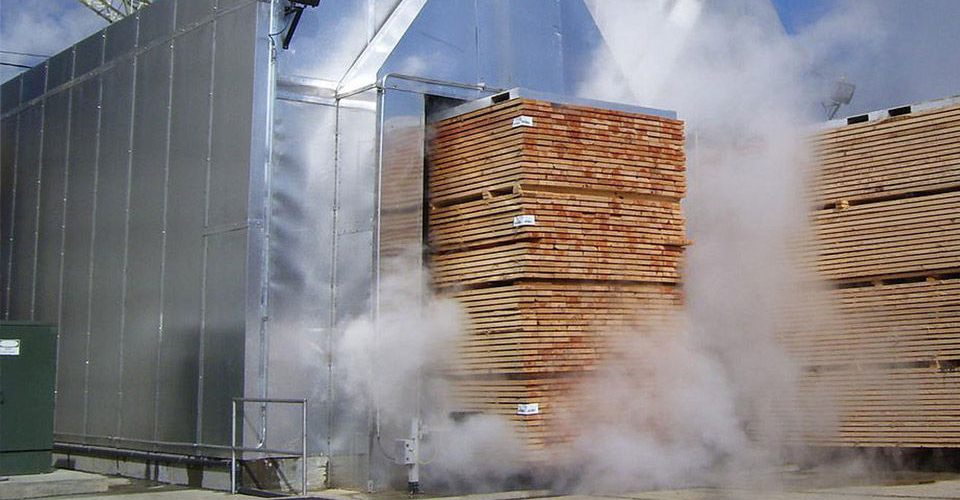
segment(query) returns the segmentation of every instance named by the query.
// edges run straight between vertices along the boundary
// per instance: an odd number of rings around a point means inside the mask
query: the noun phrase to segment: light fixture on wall
[[[282,42],[282,48],[287,50],[299,24],[303,11],[306,6],[315,7],[319,5],[320,0],[290,0],[290,5],[284,9],[284,16],[293,16],[289,22]]]

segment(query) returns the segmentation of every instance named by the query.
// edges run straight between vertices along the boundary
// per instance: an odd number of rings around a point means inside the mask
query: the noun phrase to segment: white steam
[[[420,381],[430,383],[439,380],[444,364],[450,361],[456,347],[454,342],[461,329],[462,318],[458,302],[434,297],[426,280],[426,274],[414,266],[404,265],[399,262],[388,267],[397,271],[385,274],[380,282],[379,309],[377,317],[362,317],[348,324],[336,349],[336,358],[347,367],[345,385],[350,392],[347,396],[362,408],[369,401],[373,401],[381,413],[380,418],[392,424],[406,422],[416,414],[422,403]]]
[[[619,346],[625,356],[617,362],[610,362],[594,377],[583,384],[579,396],[585,403],[577,416],[581,434],[574,443],[568,466],[568,470],[581,470],[582,474],[562,476],[560,488],[595,493],[613,493],[629,489],[673,486],[697,480],[702,473],[715,467],[723,458],[746,449],[748,438],[737,420],[734,392],[727,378],[719,375],[723,370],[718,361],[705,350],[696,337],[679,326],[648,331]]]
[[[422,423],[423,440],[420,451],[420,460],[426,485],[432,489],[479,490],[494,488],[519,467],[520,445],[509,422],[493,415],[476,415],[457,421],[450,418],[450,413],[461,409],[452,393],[453,383],[448,376],[450,366],[457,362],[457,343],[463,333],[464,314],[458,302],[433,294],[429,273],[420,268],[418,259],[406,255],[387,262],[380,283],[378,312],[375,316],[357,318],[349,323],[334,350],[334,356],[345,368],[343,386],[347,388],[346,398],[359,415],[368,410],[373,411],[379,464],[385,468],[374,475],[395,478],[402,470],[397,462],[395,439],[411,438],[411,421],[418,418]]]
[[[669,331],[637,332],[631,370],[606,369],[596,390],[618,407],[617,415],[601,415],[599,424],[585,425],[579,449],[588,472],[579,487],[586,490],[617,490],[729,479],[726,473],[778,462],[797,413],[794,401],[797,367],[777,341],[781,310],[792,302],[815,293],[791,255],[791,246],[806,235],[809,208],[803,196],[809,159],[805,139],[819,89],[809,77],[815,54],[805,53],[783,32],[772,6],[767,1],[710,2],[697,9],[688,1],[673,2],[604,0],[590,6],[616,65],[601,57],[579,94],[676,110],[687,125],[688,193],[684,206],[691,241],[685,264],[686,321]],[[823,53],[831,52],[830,44],[850,43],[850,37],[820,37]]]
[[[823,76],[818,71],[826,58],[881,36],[880,30],[840,30],[846,20],[869,12],[861,9],[842,9],[808,29],[817,42],[786,36],[770,3],[764,0],[705,2],[694,0],[595,0],[587,2],[607,45],[596,52],[595,66],[577,93],[583,96],[676,110],[687,125],[688,193],[684,206],[690,240],[684,271],[685,313],[672,324],[637,329],[617,355],[578,388],[582,405],[563,417],[576,430],[568,453],[556,453],[554,487],[590,492],[607,492],[741,479],[740,472],[767,468],[780,462],[801,414],[795,405],[798,367],[777,341],[783,308],[822,292],[809,284],[790,249],[807,236],[809,207],[804,195],[810,158],[807,149],[808,124],[819,118]],[[518,446],[508,423],[493,417],[468,420],[458,428],[445,415],[450,410],[449,385],[442,376],[444,360],[454,360],[463,317],[454,303],[432,297],[422,272],[387,277],[382,286],[379,318],[355,321],[348,329],[338,353],[350,368],[356,402],[376,402],[382,422],[400,429],[418,410],[437,429],[432,438],[435,477],[447,478],[451,487],[476,489],[518,472]],[[805,423],[828,425],[828,414]]]

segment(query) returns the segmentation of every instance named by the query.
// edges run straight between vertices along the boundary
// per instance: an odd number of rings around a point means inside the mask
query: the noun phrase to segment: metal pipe
[[[502,92],[506,89],[489,88],[483,83],[473,84],[433,79],[398,73],[388,72],[381,77],[379,81],[344,94],[336,94],[337,101],[374,89],[378,90],[377,100],[378,104],[377,108],[377,161],[376,209],[378,213],[374,238],[375,247],[373,268],[374,274],[373,307],[374,324],[376,325],[375,335],[379,335],[379,320],[380,260],[379,256],[380,220],[379,212],[382,207],[382,184],[383,162],[385,92],[387,83],[390,78],[433,85],[495,93]],[[374,415],[373,430],[374,438],[371,442],[368,457],[373,457],[373,450],[374,442],[380,447],[381,433],[381,412],[378,394],[373,394]],[[418,485],[419,483],[419,471],[415,471]]]
[[[245,452],[267,454],[285,455],[282,457],[264,457],[267,458],[288,458],[289,456],[298,457],[302,454],[301,450],[278,449],[261,447],[244,447],[240,446],[234,449],[239,452]]]
[[[345,99],[372,89],[386,89],[387,80],[392,78],[401,80],[410,81],[432,85],[449,87],[495,93],[501,92],[507,89],[489,87],[482,83],[472,84],[453,81],[434,79],[399,73],[390,72],[382,76],[379,81],[367,85],[343,94],[335,94],[337,100]]]
[[[307,495],[307,470],[308,466],[307,433],[308,409],[306,400],[304,400],[302,407],[302,452],[301,475],[301,480],[302,484],[301,491],[301,495]]]
[[[236,485],[237,483],[236,478],[236,433],[237,411],[237,404],[238,402],[235,398],[232,402],[231,415],[231,457],[230,466],[231,488],[231,494],[236,494]]]
[[[108,436],[88,435],[58,432],[56,436],[70,436],[82,439],[92,439],[122,443],[132,443],[162,446],[202,449],[221,450],[228,451],[231,447],[226,445],[204,444],[193,442],[180,442],[156,440],[149,440]],[[63,443],[67,445],[73,443]]]
[[[54,443],[53,448],[54,452],[94,455],[105,455],[111,457],[116,457],[140,459],[150,461],[180,464],[221,467],[227,465],[227,460],[200,456],[180,455],[168,453],[135,450],[102,446],[71,444],[73,443]]]
[[[267,403],[290,404],[304,404],[306,400],[304,399],[291,399],[269,398],[234,398],[235,401],[241,401],[245,403]]]
[[[402,80],[411,81],[433,85],[443,86],[470,90],[487,91],[494,93],[501,92],[507,89],[489,88],[483,83],[472,84],[453,81],[434,79],[399,73],[388,72],[379,80],[378,88],[386,88],[387,80],[391,78]]]

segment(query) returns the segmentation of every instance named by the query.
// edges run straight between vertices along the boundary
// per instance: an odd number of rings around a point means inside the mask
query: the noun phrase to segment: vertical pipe
[[[302,485],[301,490],[301,495],[306,495],[307,491],[307,468],[308,466],[307,461],[308,457],[307,453],[307,432],[308,410],[308,403],[305,398],[302,403],[302,453],[301,476],[301,481]]]
[[[419,412],[411,418],[410,436],[409,440],[411,444],[409,452],[410,457],[403,457],[404,461],[408,461],[407,465],[408,469],[408,492],[412,495],[420,494],[419,467],[420,426]]]
[[[263,167],[263,178],[262,217],[260,245],[259,302],[258,335],[259,335],[258,398],[267,398],[269,391],[269,367],[268,356],[269,346],[267,324],[269,318],[270,298],[269,282],[271,269],[270,264],[270,255],[272,170],[274,111],[276,87],[276,48],[274,39],[267,35],[267,52],[265,111],[263,138],[264,142]],[[276,0],[270,0],[266,31],[269,35],[282,20],[276,16],[280,8]],[[267,426],[267,408],[264,402],[260,407],[260,422],[261,438],[257,447],[265,447]]]
[[[237,399],[232,399],[231,417],[231,456],[230,467],[231,489],[231,494],[236,494],[237,489],[236,485],[237,481],[236,474],[236,433],[237,411]]]

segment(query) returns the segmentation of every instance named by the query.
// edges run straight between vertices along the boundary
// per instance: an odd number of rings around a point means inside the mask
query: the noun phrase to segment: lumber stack
[[[817,137],[819,168],[810,194],[818,208],[812,216],[815,240],[804,249],[806,260],[831,287],[823,296],[792,308],[782,337],[785,345],[805,366],[800,386],[801,402],[809,415],[832,414],[831,425],[813,422],[804,431],[805,442],[821,445],[849,446],[960,447],[960,265],[960,105],[954,104],[921,112],[827,130]]]
[[[423,242],[423,190],[424,186],[423,169],[423,134],[422,125],[419,119],[414,120],[407,116],[388,118],[383,128],[390,131],[384,137],[381,162],[379,198],[380,216],[379,251],[381,259],[387,260],[398,257],[407,257],[414,252],[419,252]]]
[[[460,360],[450,369],[462,409],[508,416],[515,424],[534,460],[573,437],[557,418],[578,404],[574,388],[610,353],[617,338],[637,334],[642,328],[663,321],[682,303],[679,268],[685,243],[684,223],[680,207],[685,188],[682,122],[660,117],[516,98],[436,122],[428,158],[428,234],[434,281],[441,293],[459,299],[467,313],[466,335],[460,347]]]

